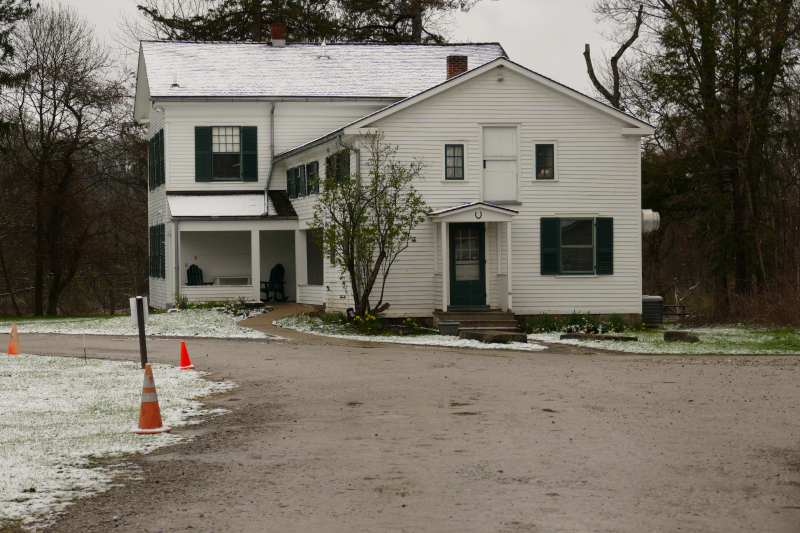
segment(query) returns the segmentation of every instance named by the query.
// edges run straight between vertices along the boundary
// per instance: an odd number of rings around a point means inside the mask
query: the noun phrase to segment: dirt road
[[[188,339],[193,364],[214,373],[212,378],[237,381],[242,386],[207,403],[232,409],[232,413],[179,432],[197,435],[195,441],[125,460],[139,465],[141,478],[93,498],[77,502],[48,532],[237,532],[574,532],[717,531],[800,532],[800,369],[797,358],[713,358],[689,359],[544,352],[539,354],[494,353],[386,345],[342,346],[305,341],[267,342]],[[58,355],[82,355],[82,337],[26,335],[25,352]],[[87,337],[89,356],[137,360],[137,343],[125,338]],[[149,340],[150,360],[177,364],[178,340]]]

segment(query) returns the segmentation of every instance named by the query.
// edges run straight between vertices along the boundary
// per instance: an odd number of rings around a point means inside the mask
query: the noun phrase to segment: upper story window
[[[330,156],[326,157],[326,174],[327,178],[332,178],[337,183],[341,183],[350,178],[350,154],[349,150],[342,150]]]
[[[237,181],[241,179],[241,154],[240,131],[240,127],[212,127],[212,150],[213,170],[212,181]]]
[[[229,182],[243,181],[248,182],[258,182],[258,155],[257,128],[253,126],[197,126],[195,130],[195,181],[200,182],[220,181]]]
[[[555,144],[535,144],[535,176],[537,180],[553,180],[555,177]]]
[[[445,180],[464,180],[464,144],[445,144]]]

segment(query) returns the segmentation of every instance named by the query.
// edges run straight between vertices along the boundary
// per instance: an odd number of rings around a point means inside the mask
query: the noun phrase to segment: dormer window
[[[212,127],[212,148],[213,170],[212,180],[217,181],[232,181],[241,179],[241,174],[240,127]]]

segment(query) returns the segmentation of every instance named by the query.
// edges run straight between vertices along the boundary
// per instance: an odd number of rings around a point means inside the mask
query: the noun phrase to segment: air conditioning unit
[[[647,327],[658,327],[663,325],[663,297],[659,296],[652,296],[644,295],[642,302],[642,319],[646,326]]]

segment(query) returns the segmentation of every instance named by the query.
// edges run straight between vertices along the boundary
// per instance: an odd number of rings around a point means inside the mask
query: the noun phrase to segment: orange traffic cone
[[[185,342],[181,340],[181,354],[180,369],[194,369],[195,367],[191,362],[186,347]]]
[[[163,426],[152,370],[150,364],[146,364],[141,402],[139,422],[138,428],[131,429],[132,432],[140,434],[151,434],[171,431],[172,428]]]
[[[11,336],[8,349],[8,355],[20,355],[20,347],[19,340],[16,323],[12,323]]]

